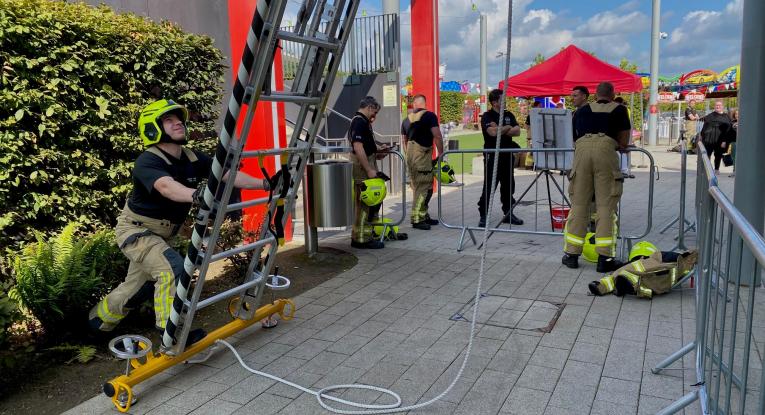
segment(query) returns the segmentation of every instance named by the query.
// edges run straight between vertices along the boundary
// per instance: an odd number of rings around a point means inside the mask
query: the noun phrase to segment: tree
[[[546,60],[546,58],[543,54],[539,53],[537,53],[529,67],[532,67],[542,63]]]
[[[406,85],[412,85],[413,83],[413,78],[411,74],[409,75],[407,75],[405,79],[406,83]]]
[[[634,73],[636,73],[638,68],[637,64],[629,61],[629,60],[625,58],[621,58],[619,65],[619,68],[627,72]]]

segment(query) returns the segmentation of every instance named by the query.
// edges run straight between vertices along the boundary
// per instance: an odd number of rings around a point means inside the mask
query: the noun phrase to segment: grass
[[[461,174],[463,171],[469,175],[472,171],[473,158],[479,155],[476,153],[469,153],[467,154],[457,154],[449,155],[449,162],[456,174]],[[483,149],[483,138],[481,132],[463,135],[453,137],[458,141],[460,150],[469,149]],[[522,128],[520,137],[515,137],[514,140],[523,147],[525,147],[526,141],[526,132]]]

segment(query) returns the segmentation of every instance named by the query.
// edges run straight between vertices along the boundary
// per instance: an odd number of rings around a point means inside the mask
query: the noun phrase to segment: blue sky
[[[549,57],[570,43],[593,52],[600,58],[615,64],[623,57],[638,64],[640,71],[648,71],[650,46],[651,0],[616,1],[596,0],[514,0],[513,39],[511,58],[511,74],[527,69],[537,52]],[[668,39],[661,41],[660,74],[670,75],[702,68],[718,71],[740,62],[742,0],[662,0],[661,30],[669,34]],[[471,0],[439,0],[440,49],[441,63],[446,65],[446,80],[479,82],[479,34],[478,13],[471,10]],[[489,84],[495,84],[502,76],[504,60],[494,57],[506,48],[507,10],[508,0],[475,0],[478,9],[488,14],[489,40]],[[402,72],[404,76],[411,73],[411,56],[409,0],[401,0]],[[382,0],[364,0],[361,7],[369,15],[381,14]]]

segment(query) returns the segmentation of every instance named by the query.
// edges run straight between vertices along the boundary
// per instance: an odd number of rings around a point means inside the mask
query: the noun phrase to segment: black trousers
[[[500,154],[497,169],[498,184],[500,188],[500,198],[503,213],[507,214],[511,210],[512,205],[515,201],[512,196],[515,188],[513,154]],[[490,183],[494,182],[492,176],[494,165],[494,154],[485,154],[484,167],[485,174],[482,193],[478,202],[479,213],[481,217],[487,217],[488,201],[490,194],[494,189],[490,189]]]
[[[721,147],[720,142],[716,142],[718,143],[711,144],[704,143],[711,161],[714,155],[714,169],[719,170],[722,159],[728,147],[725,148]]]

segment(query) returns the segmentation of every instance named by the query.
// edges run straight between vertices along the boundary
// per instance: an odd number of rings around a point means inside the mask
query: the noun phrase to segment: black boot
[[[619,261],[612,257],[608,257],[603,255],[599,255],[598,259],[597,268],[597,272],[602,273],[607,273],[612,272],[620,268],[624,265],[621,261]]]
[[[575,269],[579,267],[579,265],[578,261],[579,255],[569,254],[570,253],[565,253],[562,259],[562,264],[568,267],[568,268]]]
[[[600,282],[598,281],[591,281],[593,282],[589,283],[588,288],[591,293],[596,296],[603,296],[603,295],[600,291]]]

